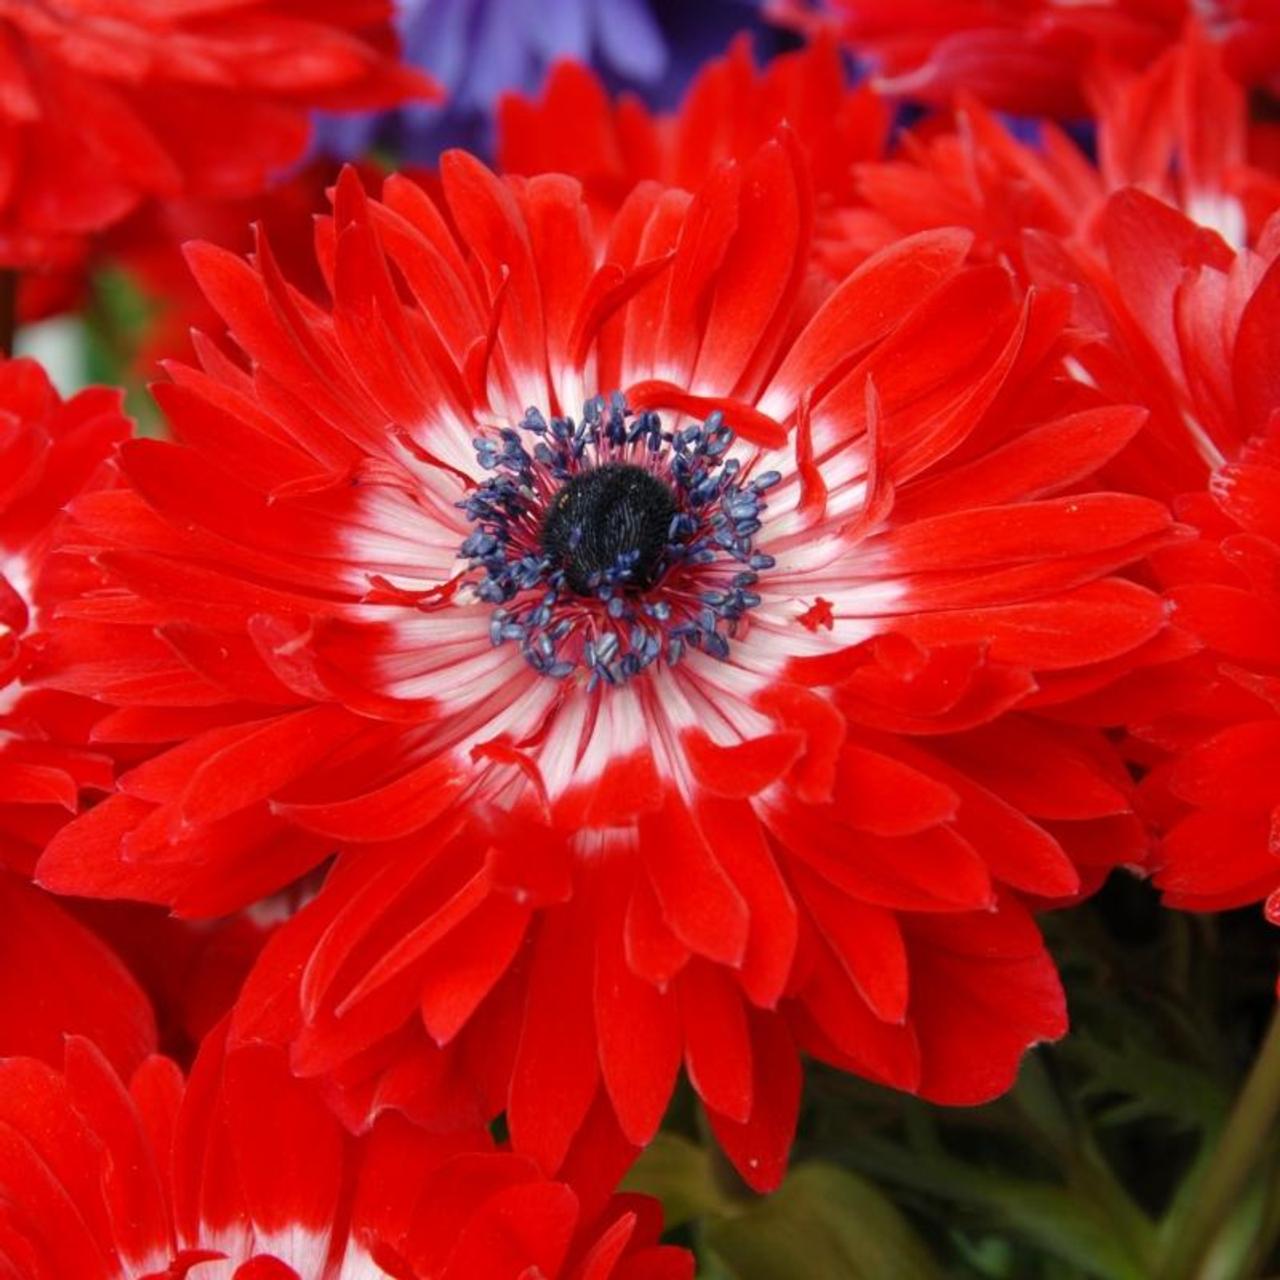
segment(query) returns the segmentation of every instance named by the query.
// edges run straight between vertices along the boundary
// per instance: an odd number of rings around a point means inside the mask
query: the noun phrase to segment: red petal
[[[753,444],[772,449],[780,448],[786,444],[787,432],[782,425],[750,404],[722,396],[696,395],[683,390],[672,383],[660,380],[634,382],[624,390],[632,410],[655,409],[671,410],[704,420],[712,413],[718,411],[723,414],[726,424],[739,436]]]
[[[697,806],[697,820],[716,850],[719,860],[747,904],[750,917],[749,937],[738,978],[747,997],[762,1007],[774,1008],[785,988],[796,952],[798,929],[796,905],[767,840],[761,822],[748,804],[703,798]]]
[[[820,877],[802,872],[797,879],[815,924],[876,1016],[887,1022],[901,1023],[905,1021],[908,997],[908,964],[906,948],[895,913],[860,902],[840,892]]]
[[[0,804],[56,805],[72,813],[77,810],[78,789],[74,780],[66,771],[56,768],[12,761],[0,761]]]
[[[741,964],[745,952],[749,928],[747,906],[718,862],[687,808],[674,791],[668,791],[660,811],[642,816],[639,823],[640,853],[670,928],[692,951],[735,967]]]
[[[213,821],[269,797],[323,761],[340,745],[352,739],[361,723],[340,707],[322,706],[266,721],[246,736],[210,756],[191,777],[181,798],[182,815],[193,824]]]
[[[1023,1053],[1036,1043],[1059,1038],[1068,1029],[1065,1000],[1055,967],[1025,910],[1006,899],[998,912],[959,918],[922,918],[912,923],[909,941],[912,978],[911,1020],[919,1035],[923,1058],[923,1072],[919,1090],[923,1098],[949,1105],[975,1105],[999,1095],[1013,1083]]]
[[[751,1011],[749,1016],[753,1069],[753,1107],[747,1122],[740,1124],[709,1110],[708,1118],[719,1143],[747,1184],[761,1194],[775,1190],[785,1174],[800,1102],[802,1078],[798,1054],[783,1020],[777,1015]]]
[[[987,608],[959,609],[898,619],[894,628],[927,647],[976,643],[989,645],[990,656],[996,661],[1053,671],[1105,660],[1126,653],[1156,634],[1165,622],[1164,606],[1158,596],[1132,583],[1116,579],[1107,579],[1058,593],[1045,600]]]
[[[523,1025],[511,1085],[508,1119],[514,1148],[532,1155],[549,1174],[555,1171],[564,1159],[576,1130],[582,1125],[597,1090],[599,1071],[592,992],[594,935],[589,916],[568,907],[546,912],[534,942],[533,963]]]
[[[860,745],[848,742],[841,752],[837,774],[837,791],[841,820],[851,826],[884,836],[908,835],[944,823],[954,816],[960,800],[950,788],[905,764]]]
[[[1224,909],[1256,902],[1280,883],[1280,858],[1272,851],[1270,815],[1265,811],[1237,813],[1214,809],[1196,810],[1174,826],[1163,842],[1156,882],[1171,905],[1185,905],[1195,909]]]
[[[628,904],[624,938],[627,963],[636,974],[662,990],[690,959],[690,951],[669,928],[649,877],[643,874],[637,876]]]
[[[167,1193],[169,1147],[151,1145],[152,1134],[145,1128],[135,1103],[98,1047],[86,1039],[74,1037],[66,1041],[65,1068],[67,1088],[77,1112],[84,1117],[110,1154],[102,1167],[103,1193],[111,1218],[113,1240],[121,1253],[136,1259],[171,1252],[174,1247],[171,1213]],[[177,1074],[177,1068],[166,1059],[147,1059],[164,1065]]]
[[[0,1055],[34,1055],[60,1065],[66,1035],[80,1035],[97,1045],[120,1074],[127,1076],[156,1045],[155,1021],[149,1000],[116,954],[95,935],[65,912],[55,899],[7,873],[0,873],[0,916],[5,922],[0,938]]]
[[[284,1049],[266,1046],[250,1046],[227,1053],[223,1086],[227,1133],[250,1218],[259,1232],[287,1235],[290,1245],[272,1250],[303,1274],[323,1256],[341,1193],[343,1170],[343,1137],[338,1123],[313,1086],[292,1076]],[[206,1220],[206,1229],[241,1224]]]
[[[621,1128],[628,1139],[640,1146],[652,1140],[670,1100],[680,1063],[682,1046],[677,1001],[634,974],[626,959],[623,941],[625,903],[618,885],[601,907],[596,958],[594,1001],[602,1076]]]
[[[715,795],[732,798],[747,798],[765,789],[787,771],[800,755],[805,745],[801,734],[794,732],[769,734],[727,746],[716,744],[703,729],[695,727],[682,732],[681,741],[694,777],[698,783]]]
[[[492,898],[432,949],[419,976],[421,1013],[425,1026],[436,1042],[443,1046],[453,1039],[515,960],[526,933],[529,910],[501,897]]]
[[[780,682],[766,687],[756,698],[757,705],[776,718],[781,725],[803,734],[806,740],[806,751],[793,768],[790,781],[799,799],[818,804],[832,797],[839,754],[846,732],[845,720],[829,700],[797,684]]]
[[[449,756],[432,759],[403,774],[394,781],[377,790],[345,800],[328,803],[274,803],[273,810],[311,831],[340,840],[375,842],[399,838],[421,829],[446,810],[465,787],[468,777]]]
[[[681,974],[677,985],[684,1038],[685,1060],[692,1085],[709,1108],[740,1124],[748,1118],[752,1108],[753,1070],[745,1006],[736,985],[724,971],[696,958]]]
[[[1232,809],[1269,809],[1280,801],[1280,721],[1263,721],[1232,726],[1187,752],[1175,765],[1169,782],[1177,794],[1193,804]]]
[[[1262,432],[1267,426],[1280,400],[1280,260],[1272,262],[1247,303],[1241,316],[1232,359],[1232,369],[1238,409],[1244,436]]]

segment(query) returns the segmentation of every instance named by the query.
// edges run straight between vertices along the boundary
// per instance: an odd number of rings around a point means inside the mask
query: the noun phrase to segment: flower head
[[[0,201],[0,264],[11,267],[59,265],[78,257],[85,237],[121,219],[150,196],[244,197],[262,189],[270,175],[296,161],[308,145],[310,108],[367,108],[435,94],[430,81],[387,56],[389,6],[383,3],[352,5],[326,0],[227,0],[159,5],[142,0],[119,0],[107,7],[89,0],[6,0],[0,7],[0,116],[5,122],[5,168],[10,177]]]
[[[638,1280],[687,1280],[693,1259],[682,1250],[657,1246],[661,1212],[643,1197],[609,1197],[603,1181],[614,1170],[607,1141],[584,1148],[584,1159],[601,1162],[575,1187],[545,1180],[528,1159],[496,1151],[483,1133],[436,1137],[388,1115],[357,1141],[346,1137],[313,1086],[295,1080],[281,1050],[258,1046],[226,1054],[216,1031],[208,1039],[188,1081],[168,1058],[150,1057],[121,1079],[92,1042],[76,1036],[68,1041],[63,1069],[29,1058],[0,1059],[0,1112],[7,1136],[0,1171],[0,1265],[31,1280],[155,1280],[178,1275],[197,1280],[500,1280],[525,1274],[563,1280],[624,1276]]]
[[[400,177],[374,203],[348,172],[317,240],[334,303],[320,307],[289,288],[264,240],[251,262],[198,246],[190,260],[245,357],[201,343],[201,362],[158,390],[176,440],[132,442],[120,453],[127,487],[80,500],[68,545],[92,556],[110,582],[63,607],[44,650],[43,680],[112,704],[99,737],[169,744],[49,846],[39,876],[61,890],[168,902],[184,914],[219,914],[278,888],[338,852],[319,897],[275,935],[238,1006],[232,1036],[291,1042],[296,1070],[330,1077],[354,1127],[393,1105],[438,1123],[507,1111],[514,1145],[555,1170],[593,1109],[606,1106],[634,1144],[652,1137],[683,1062],[729,1152],[756,1186],[780,1178],[799,1096],[798,1050],[941,1101],[975,1102],[1005,1088],[1026,1045],[1063,1031],[1062,994],[1027,907],[1078,895],[1107,865],[1144,856],[1126,772],[1105,738],[1039,714],[1131,662],[1165,625],[1161,601],[1117,571],[1176,535],[1164,505],[1083,485],[1142,425],[1141,410],[1079,397],[1063,374],[1065,297],[1021,294],[1004,268],[965,265],[971,237],[950,229],[903,240],[833,288],[811,270],[811,196],[805,163],[784,134],[691,192],[641,183],[599,238],[577,182],[556,174],[503,181],[461,152],[443,162],[444,209]]]
[[[1280,864],[1275,855],[1272,815],[1280,795],[1274,781],[1280,758],[1277,688],[1280,654],[1273,642],[1280,613],[1280,455],[1276,436],[1280,397],[1275,375],[1280,314],[1280,267],[1276,217],[1259,233],[1257,247],[1231,250],[1220,237],[1138,191],[1113,196],[1101,219],[1106,255],[1100,262],[1062,252],[1043,261],[1047,278],[1073,280],[1096,339],[1079,353],[1084,376],[1111,395],[1131,391],[1150,405],[1151,426],[1112,466],[1119,481],[1132,490],[1173,495],[1183,518],[1201,532],[1195,543],[1155,555],[1152,565],[1168,594],[1175,624],[1197,639],[1202,649],[1125,683],[1123,695],[1110,697],[1140,742],[1139,758],[1150,768],[1143,786],[1151,817],[1165,832],[1153,876],[1170,906],[1216,911],[1267,899],[1269,914],[1280,917]]]
[[[0,961],[0,1054],[59,1055],[65,1033],[92,1035],[116,1067],[130,1071],[156,1044],[155,1018],[145,996],[114,950],[49,895],[25,882],[48,838],[80,808],[82,795],[108,792],[113,784],[113,760],[90,741],[91,724],[102,711],[86,698],[25,687],[24,679],[35,656],[37,624],[65,594],[84,586],[83,569],[52,553],[63,508],[80,493],[100,482],[107,453],[130,432],[117,392],[95,387],[63,401],[35,361],[0,361],[0,911],[5,929]],[[86,972],[95,976],[91,987],[82,980]]]
[[[859,199],[845,203],[836,229],[838,238],[864,253],[898,237],[933,226],[964,225],[974,229],[976,256],[1011,261],[1025,278],[1035,279],[1036,259],[1061,251],[1059,244],[1082,243],[1098,250],[1107,225],[1106,204],[1114,193],[1136,187],[1219,233],[1233,246],[1255,242],[1271,213],[1280,205],[1280,187],[1260,152],[1266,127],[1251,122],[1245,89],[1226,72],[1222,48],[1191,22],[1180,37],[1140,70],[1107,61],[1092,71],[1085,91],[1096,126],[1092,145],[1087,152],[1069,132],[1048,119],[1035,122],[1033,137],[964,93],[950,113],[929,115],[919,130],[906,133],[894,155],[863,159],[852,175]]]
[[[814,191],[815,257],[822,264],[834,259],[833,279],[847,274],[846,228],[839,221],[845,210],[859,203],[855,166],[884,157],[892,114],[889,104],[866,84],[851,89],[841,52],[833,40],[821,36],[801,50],[778,55],[758,68],[748,38],[738,37],[723,56],[706,61],[675,108],[653,112],[629,94],[611,101],[604,83],[581,64],[565,60],[553,66],[537,97],[506,94],[497,108],[497,156],[504,173],[566,172],[580,179],[589,202],[604,229],[637,182],[648,179],[691,189],[699,185],[710,167],[728,161],[744,161],[785,127],[803,152]]]
[[[998,109],[1029,115],[1068,117],[1086,114],[1088,81],[1100,60],[1141,69],[1177,40],[1186,22],[1198,19],[1224,47],[1231,73],[1245,85],[1275,83],[1280,71],[1280,24],[1266,7],[1233,0],[1170,0],[1152,5],[1141,0],[1087,0],[1065,4],[1050,0],[1002,0],[976,5],[960,0],[917,0],[906,8],[887,0],[776,0],[766,7],[771,16],[806,29],[835,29],[859,52],[876,60],[885,92],[945,104],[962,94],[976,96]]]
[[[86,699],[24,688],[23,678],[36,654],[35,625],[66,595],[79,591],[94,574],[81,562],[52,553],[64,507],[82,492],[98,483],[108,452],[129,434],[130,424],[122,414],[120,392],[94,387],[64,401],[34,361],[13,360],[0,363],[0,863],[29,875],[37,853],[58,826],[77,810],[81,791],[106,792],[113,784],[112,760],[89,741],[90,728],[99,711]]]

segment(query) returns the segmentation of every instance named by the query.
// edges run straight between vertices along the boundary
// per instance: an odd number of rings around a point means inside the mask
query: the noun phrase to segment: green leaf
[[[136,366],[141,346],[165,305],[150,296],[130,272],[118,266],[106,266],[95,272],[92,279],[89,303],[83,315],[87,382],[123,386],[126,391],[126,412],[136,421],[140,435],[163,437],[166,433],[164,425],[145,387],[149,373],[141,374]]]
[[[719,1217],[707,1223],[703,1236],[704,1247],[738,1280],[843,1280],[940,1280],[941,1271],[903,1217],[879,1191],[864,1179],[832,1166],[815,1163],[797,1167],[777,1193],[753,1203],[734,1217]]]
[[[983,1178],[981,1190],[988,1204],[1013,1231],[1080,1269],[1084,1274],[1116,1280],[1143,1280],[1148,1274],[1146,1267],[1125,1248],[1114,1221],[1098,1206],[1073,1191],[1062,1188],[1001,1178]]]
[[[1079,1268],[1083,1274],[1113,1280],[1142,1280],[1147,1274],[1143,1254],[1154,1242],[1150,1226],[1129,1202],[1117,1207],[1108,1196],[1102,1200],[1091,1197],[1083,1187],[1064,1187],[989,1173],[950,1157],[907,1151],[893,1144],[866,1135],[853,1153],[859,1163],[877,1177],[973,1210],[987,1224],[998,1227]]]
[[[665,1227],[671,1229],[691,1220],[712,1214],[732,1211],[733,1203],[716,1182],[711,1151],[679,1135],[663,1132],[644,1150],[624,1181],[623,1189],[656,1197],[663,1204]]]
[[[1084,1100],[1112,1097],[1122,1099],[1104,1110],[1098,1118],[1105,1124],[1131,1123],[1145,1117],[1162,1117],[1185,1129],[1212,1129],[1223,1123],[1230,1101],[1219,1086],[1201,1067],[1172,1059],[1167,1049],[1148,1049],[1129,1037],[1119,1049],[1107,1045],[1086,1033],[1078,1033],[1061,1051],[1088,1073],[1078,1092]]]

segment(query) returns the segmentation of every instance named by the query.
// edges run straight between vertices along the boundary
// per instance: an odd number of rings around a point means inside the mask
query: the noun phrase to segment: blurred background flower
[[[351,117],[321,116],[318,148],[337,158],[359,157],[373,147],[384,148],[403,163],[433,165],[441,149],[455,144],[484,154],[491,150],[493,111],[503,93],[538,91],[551,65],[568,58],[593,66],[611,88],[637,91],[650,106],[672,106],[704,60],[722,52],[734,32],[752,29],[763,54],[796,39],[763,21],[759,0],[554,0],[534,5],[522,0],[397,0],[397,21],[407,62],[428,73],[444,87],[447,102]]]

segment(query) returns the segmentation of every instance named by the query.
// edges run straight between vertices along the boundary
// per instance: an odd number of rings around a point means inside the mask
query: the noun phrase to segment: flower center
[[[563,568],[567,586],[578,595],[589,595],[612,572],[629,586],[643,589],[654,585],[677,510],[670,488],[643,467],[628,463],[608,463],[575,476],[553,497],[542,524],[541,545],[553,568]]]
[[[493,644],[515,643],[534,670],[560,680],[581,669],[591,687],[624,683],[657,661],[675,667],[691,648],[724,660],[748,613],[762,598],[751,589],[775,561],[754,548],[767,491],[781,479],[776,471],[751,477],[752,463],[728,455],[734,436],[717,414],[675,432],[664,430],[656,412],[632,413],[617,394],[607,404],[600,396],[585,404],[581,422],[528,412],[520,424],[474,440],[479,465],[492,474],[460,505],[476,527],[460,547],[476,596],[495,606],[489,629]]]

